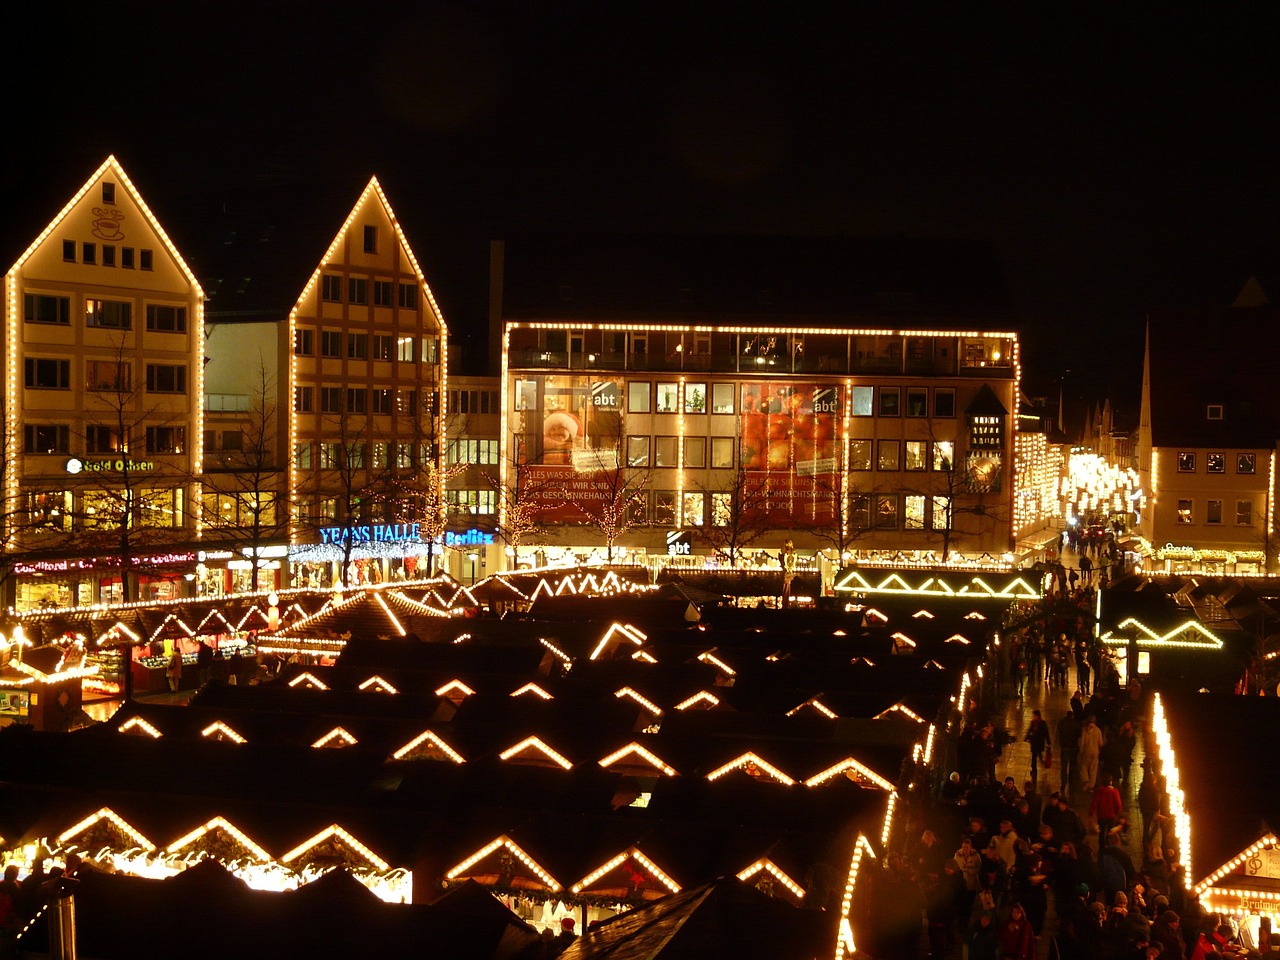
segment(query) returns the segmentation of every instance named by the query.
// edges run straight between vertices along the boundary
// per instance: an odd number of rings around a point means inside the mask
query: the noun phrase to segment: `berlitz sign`
[[[140,461],[127,458],[120,458],[96,460],[84,460],[77,458],[70,458],[66,465],[66,472],[73,475],[84,473],[113,473],[136,472],[152,472],[156,469],[154,461]]]
[[[330,527],[320,528],[321,542],[325,544],[339,544],[347,541],[356,542],[395,542],[420,540],[421,523],[408,523],[406,524],[374,524],[340,527]]]

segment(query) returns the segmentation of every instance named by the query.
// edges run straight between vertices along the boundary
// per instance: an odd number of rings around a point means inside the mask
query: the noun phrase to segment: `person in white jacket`
[[[1085,792],[1090,792],[1096,787],[1100,751],[1103,741],[1103,733],[1098,727],[1092,714],[1086,714],[1084,726],[1080,734],[1078,761],[1077,767],[1082,788]]]

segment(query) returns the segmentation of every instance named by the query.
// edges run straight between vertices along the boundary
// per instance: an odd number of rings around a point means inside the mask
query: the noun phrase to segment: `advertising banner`
[[[741,466],[747,474],[744,493],[751,512],[771,524],[791,522],[818,525],[832,522],[839,493],[839,470],[837,434],[842,397],[840,387],[773,381],[766,383],[750,383],[742,385],[742,419]]]

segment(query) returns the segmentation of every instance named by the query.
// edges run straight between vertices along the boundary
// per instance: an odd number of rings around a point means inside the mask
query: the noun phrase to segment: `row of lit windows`
[[[34,357],[24,357],[24,387],[31,389],[72,390],[71,361],[67,359]],[[110,392],[127,393],[133,390],[132,363],[125,361],[86,360],[84,389],[93,392]],[[183,394],[187,393],[187,367],[182,364],[145,364],[146,390],[151,393]]]
[[[379,307],[393,307],[393,296],[397,307],[408,310],[416,310],[418,305],[418,288],[416,284],[361,277],[346,277],[346,302],[353,305],[368,305],[371,292],[373,305]],[[321,297],[324,302],[343,303],[344,284],[342,275],[325,273],[321,279]]]
[[[425,363],[437,363],[439,355],[439,340],[434,338],[418,341],[411,337],[382,334],[346,333],[333,329],[322,329],[320,333],[320,358],[412,362],[418,359]],[[294,333],[294,355],[314,357],[316,338],[314,329],[300,328]]]
[[[1203,523],[1210,525],[1222,525],[1224,521],[1224,501],[1220,499],[1209,499],[1204,502],[1205,508]],[[1197,523],[1195,508],[1195,502],[1191,499],[1177,499],[1176,523],[1189,525]],[[1239,526],[1253,526],[1253,500],[1237,500],[1235,508],[1235,524]]]
[[[202,520],[207,525],[218,527],[243,529],[247,527],[273,527],[277,521],[278,496],[273,492],[249,490],[233,493],[205,492],[202,497]]]
[[[1222,452],[1210,452],[1205,455],[1205,468],[1207,473],[1222,474],[1226,472],[1229,454]],[[1235,473],[1242,475],[1253,475],[1256,471],[1256,453],[1236,453],[1235,458]],[[1176,457],[1177,469],[1179,473],[1195,473],[1198,469],[1198,455],[1194,452],[1179,452]]]
[[[798,411],[787,402],[792,385],[742,384],[742,398],[738,403],[738,384],[733,382],[685,382],[681,401],[681,383],[675,382],[628,381],[626,385],[627,413],[712,414],[758,413],[775,414],[802,412],[837,413],[838,388],[832,386],[828,410],[815,410],[818,390],[807,402],[809,406]],[[954,418],[956,414],[955,388],[853,386],[848,413],[854,417],[917,418],[935,417]],[[538,380],[517,379],[514,409],[521,411],[537,409]],[[600,390],[613,385],[607,382],[592,385],[592,406],[596,409],[616,409],[616,390]]]
[[[71,318],[71,296],[26,293],[23,298],[24,322],[68,326]],[[85,298],[83,319],[86,327],[132,330],[132,302],[99,298]],[[146,331],[185,333],[187,328],[187,307],[162,304],[146,304]]]
[[[77,494],[70,490],[33,492],[26,496],[26,520],[30,527],[63,532],[119,529],[127,521],[129,525],[156,528],[180,528],[184,526],[185,493],[181,487],[169,488],[146,488],[82,491]]]
[[[451,489],[445,491],[446,504],[452,511],[488,515],[496,513],[497,507],[497,500],[496,491],[492,489]]]
[[[293,410],[299,413],[316,413],[316,392],[319,391],[319,412],[329,414],[352,413],[356,414],[389,415],[396,414],[410,416],[418,413],[418,391],[413,389],[376,388],[371,389],[359,388],[296,386],[294,390]]]
[[[128,445],[121,442],[121,435],[118,427],[91,423],[85,427],[81,445],[74,443],[70,424],[46,423],[26,423],[23,427],[23,453],[30,455],[68,455],[79,451],[73,448],[80,445],[84,454],[116,454],[126,452]],[[145,452],[149,454],[182,454],[186,448],[186,430],[184,426],[156,425],[144,427],[141,431],[145,440]]]
[[[447,449],[447,462],[451,464],[470,464],[491,465],[499,463],[499,441],[495,439],[480,440],[459,439],[449,441]]]
[[[153,269],[153,250],[145,248],[138,250],[128,246],[118,247],[112,244],[63,240],[62,245],[64,262],[130,269],[138,268],[147,272]]]
[[[349,469],[354,470],[380,470],[388,468],[411,469],[434,463],[437,449],[433,443],[357,442],[348,443],[315,441],[298,443],[294,449],[294,462],[297,469],[306,471],[314,469],[329,470]]]

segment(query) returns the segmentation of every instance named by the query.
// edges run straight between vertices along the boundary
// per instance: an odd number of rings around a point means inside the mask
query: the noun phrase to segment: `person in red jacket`
[[[1106,773],[1101,779],[1093,795],[1088,815],[1095,820],[1100,837],[1106,838],[1111,828],[1118,825],[1124,810],[1122,797],[1114,785],[1112,776]]]
[[[999,955],[1002,960],[1035,960],[1035,940],[1032,927],[1021,904],[1015,901],[1011,907],[1009,918],[1001,925],[998,937]]]

